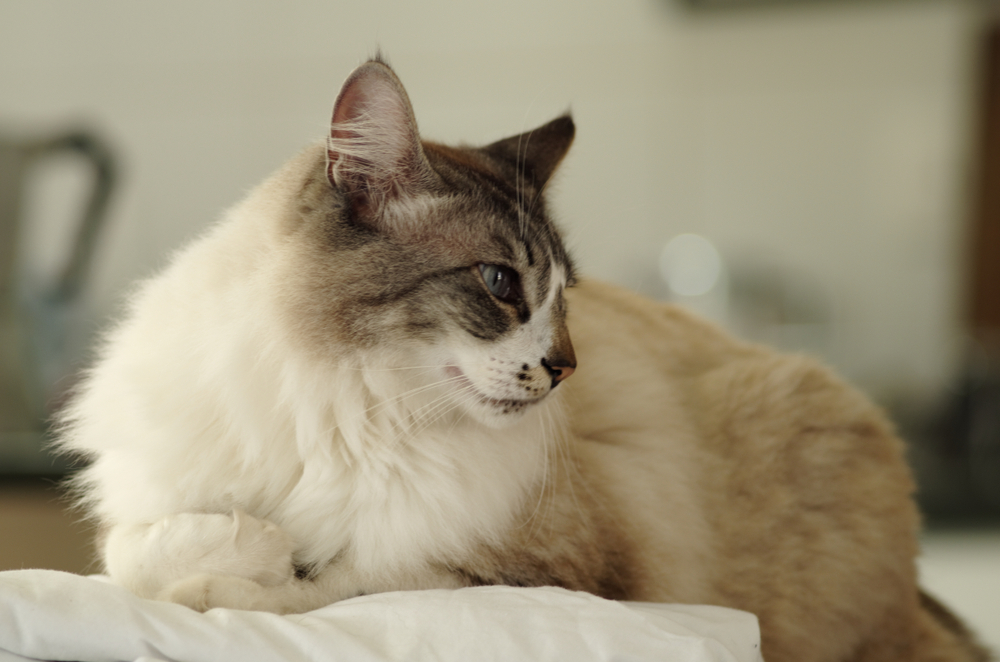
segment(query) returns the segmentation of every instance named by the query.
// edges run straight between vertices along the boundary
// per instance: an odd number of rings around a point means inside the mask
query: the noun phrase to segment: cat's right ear
[[[346,80],[335,103],[327,148],[327,176],[331,184],[345,192],[358,220],[385,229],[387,208],[394,201],[414,197],[433,180],[435,175],[423,152],[412,107],[404,88],[392,69],[378,58],[359,66]]]
[[[551,177],[571,146],[575,135],[575,125],[571,116],[567,113],[531,131],[495,142],[482,148],[485,152],[514,164],[520,175],[526,177],[534,186],[542,188]]]

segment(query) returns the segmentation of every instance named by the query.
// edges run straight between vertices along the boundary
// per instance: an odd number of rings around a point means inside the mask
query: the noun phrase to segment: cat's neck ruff
[[[364,355],[333,350],[326,358],[302,349],[274,326],[273,298],[261,296],[260,276],[252,271],[255,247],[241,230],[253,219],[237,209],[228,222],[182,253],[164,275],[147,283],[132,302],[140,312],[120,326],[76,405],[78,447],[101,454],[80,482],[98,487],[90,492],[100,518],[119,523],[152,521],[179,512],[225,512],[237,508],[280,525],[297,540],[297,562],[319,565],[346,553],[375,570],[460,555],[469,545],[499,539],[538,491],[564,423],[558,392],[532,406],[506,428],[494,429],[460,412],[454,393],[445,399],[445,366],[397,353]]]
[[[270,517],[296,537],[308,542],[298,553],[303,564],[328,562],[332,550],[349,553],[355,566],[370,566],[373,571],[462,555],[471,543],[496,542],[515,521],[541,484],[560,431],[561,408],[554,396],[528,410],[520,419],[505,429],[493,429],[466,416],[444,392],[449,387],[420,377],[435,368],[360,365],[352,362],[330,369],[300,364],[301,375],[283,378],[285,383],[296,382],[298,391],[319,394],[313,398],[285,399],[295,424],[295,443],[302,473],[287,497]],[[310,381],[320,382],[313,387],[301,388]]]

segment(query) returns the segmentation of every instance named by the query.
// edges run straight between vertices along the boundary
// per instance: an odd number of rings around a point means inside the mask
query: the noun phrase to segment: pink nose
[[[571,366],[552,366],[551,370],[554,382],[561,382],[569,377],[574,373],[576,368]]]
[[[556,386],[575,372],[575,357],[571,365],[550,364],[543,358],[541,364],[547,371],[552,379],[551,388],[555,388]]]

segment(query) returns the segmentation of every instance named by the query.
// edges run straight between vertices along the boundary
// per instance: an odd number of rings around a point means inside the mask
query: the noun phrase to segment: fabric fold
[[[179,605],[142,599],[107,581],[48,570],[0,571],[0,662],[21,662],[26,659],[89,662],[248,662],[280,660],[291,662],[367,662],[477,660],[571,660],[578,662],[605,660],[701,662],[761,662],[758,620],[748,613],[713,606],[610,602],[592,595],[555,588],[518,588],[499,586],[374,594],[341,602],[304,614],[282,616],[268,613],[218,609],[201,614]]]

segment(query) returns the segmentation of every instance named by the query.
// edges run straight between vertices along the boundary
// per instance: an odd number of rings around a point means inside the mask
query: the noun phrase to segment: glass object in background
[[[831,333],[832,319],[828,298],[822,287],[806,274],[795,274],[777,267],[726,261],[710,240],[700,235],[685,233],[676,236],[665,245],[659,259],[659,270],[671,300],[727,327],[741,338],[770,345],[782,350],[804,352],[832,361]]]
[[[659,260],[659,273],[668,290],[669,297],[674,301],[718,323],[726,325],[729,320],[728,278],[722,258],[713,243],[703,236],[691,233],[676,235],[662,249]]]
[[[72,370],[72,357],[67,356],[68,321],[73,305],[80,294],[114,181],[113,160],[107,147],[92,134],[82,131],[71,131],[47,137],[30,138],[0,134],[0,474],[46,474],[63,472],[66,463],[47,454],[43,449],[49,418],[60,394],[59,384]],[[76,227],[67,229],[73,240],[55,273],[40,277],[32,272],[34,258],[25,252],[26,220],[26,193],[48,163],[69,155],[89,172],[89,190],[84,194],[81,217]],[[45,237],[45,244],[59,243],[57,237]]]

